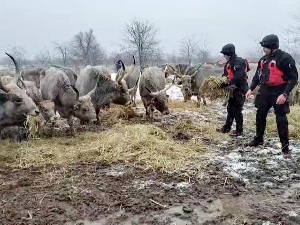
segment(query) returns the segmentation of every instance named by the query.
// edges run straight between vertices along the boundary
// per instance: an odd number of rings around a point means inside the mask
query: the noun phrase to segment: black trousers
[[[275,112],[278,133],[282,147],[283,151],[288,148],[289,143],[288,132],[288,124],[287,115],[290,111],[289,107],[289,103],[287,100],[284,104],[280,105],[276,104],[277,99],[280,94],[280,93],[275,94],[275,93],[268,94],[266,93],[259,93],[256,97],[255,104],[256,109],[257,107],[256,122],[256,138],[258,141],[262,141],[264,136],[266,125],[266,120],[268,112],[269,111],[271,107],[273,107]]]
[[[227,109],[227,117],[226,122],[223,128],[225,130],[230,130],[234,120],[236,121],[236,131],[239,132],[243,132],[243,116],[242,112],[245,100],[245,93],[233,92],[232,97],[230,97],[228,102]]]

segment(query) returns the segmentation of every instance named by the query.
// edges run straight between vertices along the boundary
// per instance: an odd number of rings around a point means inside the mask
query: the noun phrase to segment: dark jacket
[[[259,85],[268,92],[267,90],[272,90],[281,94],[285,93],[283,94],[289,95],[289,94],[295,86],[298,80],[298,73],[296,67],[295,62],[291,55],[279,49],[272,54],[263,56],[260,60],[259,60],[256,72],[254,76],[251,84],[250,89],[253,90]],[[269,64],[272,60],[276,60],[276,65],[279,70],[283,72],[283,80],[288,82],[284,84],[277,87],[269,87],[267,83],[269,80],[270,75]],[[261,62],[265,62],[263,68],[260,68]]]
[[[227,67],[229,64],[229,67],[233,73],[233,77],[229,82],[228,84],[230,85],[234,85],[237,87],[236,90],[237,92],[246,93],[248,89],[247,77],[246,68],[246,63],[244,59],[240,57],[237,57],[237,55],[233,55],[229,61],[228,61],[224,67],[224,75],[222,76],[227,76]]]

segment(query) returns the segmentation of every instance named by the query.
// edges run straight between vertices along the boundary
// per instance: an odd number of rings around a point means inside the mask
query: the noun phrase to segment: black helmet
[[[262,47],[268,48],[271,49],[278,49],[279,47],[279,39],[277,35],[271,34],[266,36],[265,36],[260,43]]]
[[[224,53],[222,54],[229,56],[233,56],[235,53],[235,46],[232,44],[228,44],[224,46],[223,47],[220,53]]]

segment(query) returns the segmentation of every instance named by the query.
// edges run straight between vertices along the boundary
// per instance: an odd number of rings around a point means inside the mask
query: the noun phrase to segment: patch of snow
[[[111,73],[111,79],[115,81],[117,73]]]

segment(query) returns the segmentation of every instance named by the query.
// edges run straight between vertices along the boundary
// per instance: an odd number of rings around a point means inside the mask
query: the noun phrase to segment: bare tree
[[[199,44],[196,48],[196,55],[198,62],[203,63],[208,61],[210,57],[210,52],[208,48],[209,43],[208,39],[209,40],[208,36],[204,34],[204,35],[201,36],[201,40],[198,42]]]
[[[48,65],[52,64],[52,55],[49,50],[49,49],[46,48],[46,49],[42,51],[38,54],[35,57],[35,61],[39,64],[44,65]]]
[[[150,55],[150,58],[148,60],[148,64],[151,66],[158,66],[158,67],[165,63],[166,63],[165,58],[165,56],[163,52],[160,48],[155,48],[157,49],[153,49]]]
[[[15,59],[21,68],[22,67],[26,64],[26,58],[27,52],[25,48],[21,46],[17,45],[15,45],[10,48],[10,52],[9,52]]]
[[[190,36],[186,36],[188,37],[182,39],[180,49],[180,53],[183,58],[188,64],[189,65],[191,65],[193,58],[196,54],[199,43],[199,41],[195,40],[197,39]]]
[[[77,63],[83,65],[96,65],[101,63],[105,60],[106,56],[106,52],[102,49],[95,36],[92,29],[88,30],[90,31],[84,32],[79,32],[73,39],[71,46],[72,50],[72,54]]]
[[[146,64],[147,64],[149,59],[150,59],[158,46],[159,43],[157,39],[156,40],[157,30],[153,24],[147,21],[140,20],[136,19],[134,19],[130,24],[126,24],[125,27],[124,31],[125,35],[123,42],[124,44],[123,49],[129,51],[133,54],[137,56],[139,63],[142,69]]]
[[[298,63],[300,60],[300,15],[295,15],[293,16],[295,23],[295,25],[289,28],[285,28],[283,31],[283,41],[285,50],[291,54],[295,59]]]
[[[247,35],[253,40],[254,46],[254,47],[250,48],[252,49],[247,52],[247,57],[250,58],[250,61],[256,61],[260,59],[262,57],[263,53],[263,49],[260,44],[260,43],[262,36],[260,35]]]
[[[69,43],[65,42],[59,43],[55,42],[53,43],[55,47],[55,51],[60,55],[62,63],[64,66],[68,63],[67,62],[69,51]]]

